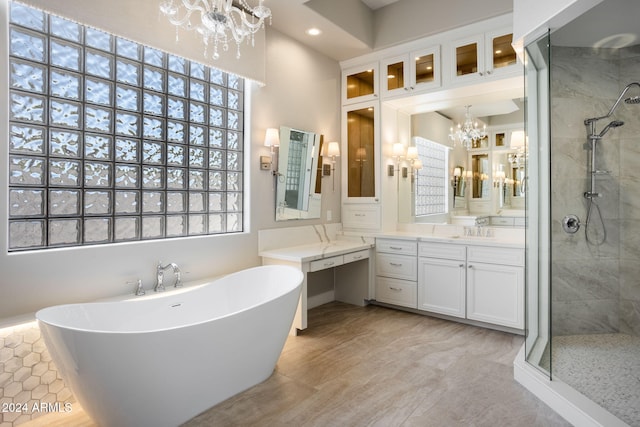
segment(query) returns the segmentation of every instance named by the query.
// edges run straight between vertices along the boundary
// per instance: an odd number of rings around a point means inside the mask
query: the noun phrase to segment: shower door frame
[[[548,32],[525,47],[525,127],[526,137],[529,142],[527,167],[526,172],[530,184],[526,195],[526,205],[527,223],[525,244],[527,256],[526,271],[525,315],[526,319],[525,346],[525,357],[527,362],[551,379],[551,372],[540,365],[545,355],[545,350],[550,351],[550,316],[551,312],[550,281],[551,240],[550,210],[551,206],[550,139],[550,33]]]

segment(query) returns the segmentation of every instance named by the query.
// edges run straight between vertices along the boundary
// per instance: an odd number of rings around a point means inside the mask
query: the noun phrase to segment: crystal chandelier
[[[205,46],[205,57],[207,53],[207,47],[213,43],[213,59],[219,59],[219,45],[226,52],[229,48],[230,42],[235,41],[237,48],[236,58],[240,58],[240,44],[246,40],[254,44],[254,34],[264,27],[264,20],[271,17],[271,10],[263,5],[263,0],[259,0],[258,5],[252,8],[245,0],[239,0],[235,6],[232,0],[165,0],[160,5],[160,10],[168,19],[170,23],[187,30],[195,30],[202,36]],[[193,14],[198,22],[190,22]]]
[[[468,150],[476,145],[478,141],[479,141],[487,136],[486,125],[481,129],[478,127],[478,123],[472,119],[469,110],[471,105],[467,105],[466,107],[465,120],[463,124],[458,124],[455,133],[453,126],[450,130],[449,139],[454,142],[454,145],[461,143],[464,148]]]

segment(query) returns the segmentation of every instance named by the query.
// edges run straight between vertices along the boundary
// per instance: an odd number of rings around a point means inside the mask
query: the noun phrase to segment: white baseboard
[[[525,351],[524,344],[514,361],[514,379],[517,381],[561,416],[573,425],[579,427],[630,427],[625,423],[563,382],[558,380],[551,381],[542,373],[525,361]]]

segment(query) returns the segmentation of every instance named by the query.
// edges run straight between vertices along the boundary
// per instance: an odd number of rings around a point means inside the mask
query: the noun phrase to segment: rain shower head
[[[624,122],[622,121],[615,121],[615,120],[607,124],[607,125],[600,133],[598,136],[598,138],[600,138],[604,136],[608,131],[611,128],[615,128],[624,125]]]
[[[626,93],[632,86],[636,86],[640,87],[640,82],[632,82],[627,85],[622,91],[617,99],[614,104],[609,111],[605,116],[590,118],[585,120],[584,123],[586,125],[592,125],[592,134],[593,132],[593,127],[598,120],[610,117]],[[640,97],[636,96],[634,97],[629,97],[624,100],[625,103],[630,104],[640,104]]]

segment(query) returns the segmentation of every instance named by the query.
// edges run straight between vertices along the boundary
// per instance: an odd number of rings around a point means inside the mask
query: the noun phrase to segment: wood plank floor
[[[569,426],[566,422],[514,380],[512,363],[523,342],[523,337],[510,334],[375,306],[360,307],[334,302],[311,310],[309,314],[309,328],[298,336],[289,338],[273,375],[262,383],[210,409],[186,423],[183,427],[218,426],[516,426]],[[75,408],[73,417],[57,424],[50,414],[30,422],[25,426],[93,426],[88,417]]]

